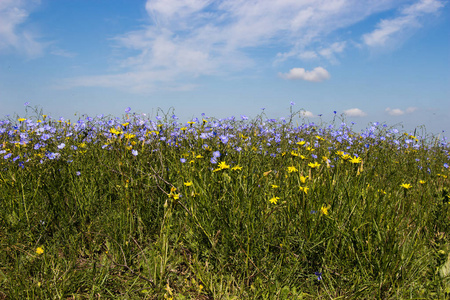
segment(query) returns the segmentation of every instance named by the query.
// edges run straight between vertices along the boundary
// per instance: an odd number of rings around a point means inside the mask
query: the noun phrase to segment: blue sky
[[[0,0],[0,112],[2,116],[16,113],[23,117],[25,101],[55,117],[75,119],[81,114],[95,115],[102,114],[122,115],[127,106],[135,112],[155,116],[159,107],[165,112],[172,106],[182,121],[203,114],[220,118],[244,115],[252,117],[264,111],[271,118],[288,116],[291,101],[311,122],[330,121],[334,111],[363,128],[370,122],[384,122],[390,125],[400,124],[408,131],[424,124],[428,132],[438,133],[450,130],[450,2],[441,0],[236,0],[220,1],[198,0],[150,0],[146,1],[114,0]]]

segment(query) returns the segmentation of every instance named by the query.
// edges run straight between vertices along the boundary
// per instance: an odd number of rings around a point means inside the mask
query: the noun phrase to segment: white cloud
[[[404,113],[408,114],[412,113],[418,109],[415,107],[409,107],[404,111],[398,108],[391,109],[390,107],[389,107],[384,110],[390,115],[394,116],[398,116],[406,114]]]
[[[157,82],[159,87],[179,85],[190,85],[195,77],[227,74],[259,67],[261,62],[254,55],[255,51],[272,56],[272,63],[278,63],[291,59],[304,59],[323,58],[333,63],[337,61],[336,54],[344,52],[347,45],[346,41],[330,41],[329,37],[331,33],[354,25],[372,15],[395,8],[407,0],[276,0],[226,0],[221,1],[205,0],[147,0],[145,6],[149,22],[139,30],[127,32],[114,38],[116,45],[115,50],[124,49],[124,57],[119,63],[118,75],[100,75],[93,81],[115,86],[115,78],[132,74],[151,87]],[[306,80],[319,81],[329,78],[329,73],[325,69],[317,71],[304,71],[303,75],[295,75]],[[129,90],[142,90],[142,87],[126,80],[130,85]],[[75,78],[71,85],[86,83],[85,78],[79,81]],[[426,11],[423,7],[412,7],[408,10]],[[128,50],[133,50],[134,55],[130,56]],[[287,73],[287,77],[296,77]],[[406,7],[405,14],[409,14]],[[155,76],[159,72],[162,76]]]
[[[319,54],[334,63],[338,62],[335,56],[336,53],[342,53],[346,46],[346,42],[345,41],[343,42],[336,42],[329,46],[320,50],[319,49]]]
[[[443,1],[435,0],[420,0],[415,3],[402,9],[396,18],[382,20],[377,24],[377,28],[370,33],[363,35],[363,40],[366,45],[370,47],[380,47],[389,46],[405,39],[413,31],[421,26],[421,19],[425,16],[431,14],[436,14],[445,5]]]
[[[303,110],[299,112],[301,117],[305,117],[310,118],[315,117],[313,113],[310,111]]]
[[[322,67],[317,67],[310,71],[307,71],[303,68],[295,68],[291,69],[288,73],[278,73],[281,78],[292,80],[302,80],[314,82],[320,82],[326,80],[330,78],[330,76],[327,70]]]
[[[352,108],[344,111],[344,114],[351,117],[362,117],[367,116],[367,113],[358,108]]]
[[[26,21],[33,8],[40,3],[40,0],[0,0],[0,52],[17,52],[22,53],[30,57],[38,56],[42,54],[44,46],[37,41],[37,37],[33,33],[22,26]]]

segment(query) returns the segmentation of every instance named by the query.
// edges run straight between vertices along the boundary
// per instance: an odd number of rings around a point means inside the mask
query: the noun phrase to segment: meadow
[[[370,123],[364,131],[356,132],[338,116],[329,124],[316,124],[300,119],[301,113],[292,111],[286,119],[269,119],[263,114],[251,120],[244,116],[219,119],[202,115],[182,124],[173,113],[161,113],[152,119],[132,112],[128,107],[123,116],[81,116],[74,122],[47,116],[36,110],[0,121],[0,299],[444,299],[450,296],[450,145],[444,137],[402,131],[384,124]]]

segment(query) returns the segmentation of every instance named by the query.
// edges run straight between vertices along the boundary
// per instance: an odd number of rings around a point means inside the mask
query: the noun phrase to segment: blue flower
[[[445,162],[443,166],[447,169],[449,168],[449,165],[446,163]]]
[[[320,272],[316,272],[314,273],[317,277],[318,282],[319,281],[322,280],[322,273]]]
[[[132,155],[137,156],[138,155],[138,151],[134,149],[132,151]]]
[[[125,113],[129,113],[131,110],[130,106],[129,108],[128,106],[125,110]]]
[[[64,145],[66,144],[62,143],[56,147],[59,149],[62,149],[66,146]]]
[[[291,106],[295,105],[295,102],[291,101],[290,104]]]
[[[24,106],[28,106],[29,104],[29,102],[25,102],[24,105]]]
[[[181,163],[185,163],[186,161],[186,159],[184,158],[182,158],[180,159]]]
[[[220,157],[221,155],[219,151],[215,151],[214,153],[213,151],[213,157],[216,158]]]
[[[76,176],[80,176],[81,174],[80,170],[79,172],[78,170],[76,173]]]

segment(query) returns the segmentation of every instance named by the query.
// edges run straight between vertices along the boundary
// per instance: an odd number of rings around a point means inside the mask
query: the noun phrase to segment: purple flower
[[[24,106],[28,106],[29,104],[29,102],[25,102],[24,105]]]
[[[66,146],[64,145],[66,144],[62,143],[56,147],[59,149],[62,149]]]
[[[443,166],[447,169],[449,168],[449,165],[446,163],[445,162]]]
[[[76,176],[80,176],[81,174],[80,170],[79,172],[78,170],[76,173]]]
[[[9,153],[5,155],[4,158],[5,159],[7,159],[11,157],[12,155],[12,153]]]
[[[219,151],[215,151],[214,153],[213,151],[213,157],[216,158],[220,157],[221,155]]]
[[[186,159],[185,158],[181,158],[180,161],[181,163],[185,163],[186,161]]]
[[[138,151],[134,149],[132,151],[132,155],[137,156],[138,155]]]
[[[228,140],[228,137],[224,135],[222,135],[221,134],[220,139],[223,144],[227,144]]]
[[[291,101],[290,104],[292,106],[296,105],[295,104],[295,102]]]
[[[320,272],[316,272],[314,273],[317,277],[318,282],[319,281],[322,280],[322,273]]]
[[[125,113],[129,113],[131,110],[130,106],[129,108],[128,106],[125,110]]]

